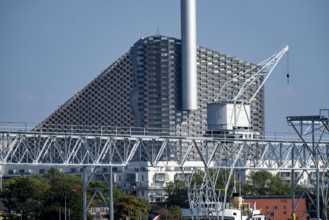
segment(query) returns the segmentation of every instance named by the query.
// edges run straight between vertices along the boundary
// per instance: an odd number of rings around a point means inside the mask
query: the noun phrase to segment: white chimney
[[[183,110],[193,110],[197,109],[197,64],[196,66],[197,60],[196,35],[196,0],[181,0],[181,34],[182,66],[182,106]]]

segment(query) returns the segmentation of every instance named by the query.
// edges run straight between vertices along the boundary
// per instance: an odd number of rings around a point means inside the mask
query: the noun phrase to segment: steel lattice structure
[[[0,165],[7,165],[83,166],[127,166],[130,161],[139,159],[150,162],[152,166],[164,166],[158,162],[166,160],[174,161],[177,167],[185,167],[184,163],[190,159],[189,155],[195,150],[199,155],[194,160],[203,162],[205,167],[211,168],[232,169],[247,169],[312,170],[311,166],[320,163],[324,170],[327,170],[329,166],[329,141],[324,141],[316,143],[316,148],[311,148],[313,142],[301,141],[254,140],[195,137],[186,138],[180,137],[125,135],[74,134],[64,133],[60,134],[35,132],[14,132],[0,131]],[[292,163],[291,154],[294,150],[294,166]]]
[[[321,176],[320,180],[322,189],[328,193],[328,181],[324,181],[324,177],[329,171],[329,141],[323,138],[324,134],[318,141],[310,141],[307,137],[297,141],[227,139],[211,137],[146,136],[144,135],[112,134],[62,133],[49,133],[29,131],[0,131],[0,165],[8,166],[13,165],[70,167],[74,166],[83,167],[84,171],[93,166],[95,171],[99,167],[120,167],[129,166],[130,161],[148,161],[151,166],[166,166],[166,161],[174,161],[170,166],[180,167],[184,173],[184,167],[191,166],[187,161],[191,160],[190,154],[199,155],[192,160],[203,162],[203,168],[207,174],[204,180],[203,185],[205,191],[213,191],[209,193],[211,201],[218,201],[218,194],[214,187],[216,179],[209,174],[209,169],[225,169],[230,171],[230,178],[234,170],[258,170],[262,169],[271,170],[301,170],[306,172],[317,171]],[[186,179],[189,192],[190,205],[197,202],[201,191],[197,193],[189,184],[190,180]],[[84,176],[84,189],[87,190],[88,183],[93,175]],[[88,205],[84,200],[84,211],[86,216]],[[227,189],[225,189],[225,199],[227,195]]]

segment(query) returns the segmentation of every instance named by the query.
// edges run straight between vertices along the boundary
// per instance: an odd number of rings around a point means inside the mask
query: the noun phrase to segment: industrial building
[[[131,49],[106,69],[83,89],[77,93],[40,124],[37,128],[47,131],[70,129],[76,132],[86,132],[101,127],[105,130],[116,127],[121,128],[143,128],[164,134],[183,136],[204,136],[207,131],[207,105],[214,102],[222,86],[231,79],[253,68],[250,74],[257,70],[256,65],[222,53],[202,47],[197,47],[197,110],[184,110],[182,106],[183,101],[182,88],[181,41],[174,38],[157,35],[139,39],[131,48]],[[264,133],[264,93],[263,88],[257,95],[256,99],[251,106],[251,130],[260,134]],[[232,81],[231,85],[227,86],[218,99],[226,101],[233,98],[237,93],[239,88],[244,82],[245,76],[240,79]],[[248,90],[246,96],[252,96],[258,87],[255,83],[255,89]]]
[[[209,103],[214,103],[223,85],[234,77],[244,73],[254,68],[250,73],[251,74],[258,69],[256,65],[222,53],[199,46],[197,50],[197,109],[189,110],[183,110],[182,79],[182,49],[181,40],[163,36],[157,35],[139,39],[131,48],[85,87],[78,92],[35,128],[44,132],[59,132],[68,131],[74,133],[109,133],[120,132],[134,134],[184,136],[206,136],[208,131],[207,118],[207,107]],[[142,176],[137,180],[136,175],[130,180],[125,173],[121,173],[114,169],[116,185],[129,194],[136,194],[152,201],[164,201],[166,197],[163,190],[166,181],[172,181],[178,177],[180,170],[170,171],[164,170],[160,173],[166,173],[165,178],[158,180],[156,176],[161,172],[152,167],[139,170],[149,180],[141,181]],[[247,130],[260,134],[264,133],[264,93],[263,88],[258,94],[256,99],[251,106],[251,127]],[[244,76],[238,81],[232,81],[231,85],[227,86],[219,99],[224,100],[230,99],[236,95],[239,87],[244,81]],[[41,172],[38,170],[23,170],[17,167],[7,171],[9,175],[18,175]],[[196,159],[198,152],[191,150],[188,160],[192,161]],[[259,85],[255,85],[255,90],[249,90],[245,97],[251,97]],[[80,170],[62,170],[67,173],[77,174]],[[143,181],[143,186],[137,185]],[[129,167],[129,172],[134,168]]]
[[[223,131],[216,124],[212,128],[208,110],[210,105],[218,102],[225,103],[238,95],[247,78],[261,70],[261,66],[206,48],[196,45],[196,10],[195,1],[181,1],[181,39],[158,35],[141,38],[124,54],[87,85],[79,91],[33,129],[33,131],[108,134],[149,135],[154,135],[188,137],[202,137]],[[180,171],[168,170],[159,171],[154,168],[141,170],[140,166],[138,171],[144,174],[132,176],[122,170],[114,170],[116,183],[125,191],[130,194],[137,194],[152,201],[164,201],[163,189],[165,182],[179,178]],[[244,115],[248,117],[248,122],[238,128],[244,135],[249,134],[248,138],[252,138],[252,134],[262,135],[264,131],[264,90],[261,85],[263,78],[253,81],[252,86],[245,90],[238,101],[245,101],[249,112]],[[4,176],[26,175],[46,172],[44,167],[32,170],[14,166],[3,171]],[[198,160],[198,154],[195,150],[191,150],[186,161]],[[231,115],[235,122],[227,122],[231,126],[221,125],[227,130],[232,130],[237,121],[235,116]],[[75,174],[79,173],[81,169],[73,168],[62,172]],[[147,191],[137,189],[139,185],[133,185],[142,181],[137,177],[148,179],[140,186]],[[186,150],[187,146],[182,146],[180,150],[183,154]],[[132,180],[126,184],[119,185],[130,178]],[[247,102],[257,93],[252,103]],[[165,154],[166,160],[170,160],[170,154]],[[150,190],[154,185],[157,190]],[[226,106],[232,107],[232,102]],[[130,169],[135,169],[133,165]],[[161,194],[159,198],[155,197]]]
[[[291,215],[292,211],[292,200],[291,196],[275,196],[245,196],[243,202],[247,205],[251,206],[257,205],[257,208],[261,210],[261,212],[265,215],[267,220],[276,220],[274,219],[287,220],[292,219]],[[295,198],[294,204],[298,204],[295,211],[297,219],[304,220],[308,220],[307,205],[306,198],[299,198]]]
[[[245,161],[238,164],[242,168],[252,160],[261,156],[261,160],[269,160],[268,164],[255,163],[253,168],[258,167],[265,168],[274,161],[271,155],[264,156],[268,145],[264,148],[257,143],[244,151],[233,142],[252,141],[251,139],[261,140],[265,132],[264,91],[264,84],[273,69],[288,49],[287,45],[272,57],[257,65],[226,54],[196,45],[195,1],[182,1],[182,39],[158,35],[141,38],[124,54],[87,85],[79,91],[33,129],[31,134],[50,135],[46,138],[42,136],[22,139],[26,147],[38,142],[39,156],[35,158],[33,154],[27,155],[28,149],[12,160],[9,160],[19,147],[15,148],[17,140],[8,134],[1,145],[11,152],[5,159],[11,165],[0,171],[5,176],[29,175],[35,173],[44,173],[50,166],[40,166],[40,161],[50,164],[67,164],[63,172],[75,175],[82,175],[86,186],[89,178],[104,178],[110,182],[110,189],[113,181],[124,192],[154,202],[164,202],[167,196],[163,190],[168,181],[180,180],[192,175],[194,169],[209,169],[210,162],[225,166],[231,162],[227,154],[236,155],[231,171],[235,167],[237,159],[243,154]],[[302,172],[285,172],[289,164],[281,163],[275,168],[286,166],[283,171],[278,170],[278,175],[287,183],[293,184],[295,177],[302,176],[298,181],[307,186],[312,186],[312,176],[326,173],[312,172],[308,179]],[[277,216],[276,207],[271,204],[272,209],[268,206],[263,209],[270,220]],[[293,202],[282,207],[279,212],[286,217],[295,210],[288,210],[287,206],[295,206]],[[23,160],[39,166],[35,169],[20,166]],[[239,180],[243,180],[246,169],[234,170]],[[205,199],[201,193],[195,193],[194,203]],[[172,148],[170,141],[163,138],[175,138],[178,144]],[[84,215],[86,219],[86,187],[84,192]],[[226,152],[215,152],[220,144],[225,148]],[[168,164],[161,166],[152,166],[154,161]],[[181,164],[170,164],[175,157]],[[109,213],[113,214],[113,203],[109,205]],[[195,141],[182,143],[184,138]],[[213,143],[202,142],[212,138]],[[212,160],[217,155],[220,162]],[[178,159],[179,155],[184,155],[183,160]],[[202,180],[210,183],[212,178]],[[105,140],[104,135],[113,138]],[[156,143],[156,137],[163,139]],[[226,203],[226,189],[223,204]],[[198,146],[194,137],[198,137]],[[143,139],[154,142],[142,142]],[[17,160],[20,164],[11,164]],[[305,213],[305,204],[301,212]],[[50,136],[55,134],[61,138]],[[208,152],[214,153],[209,157]],[[207,196],[209,189],[205,189]]]

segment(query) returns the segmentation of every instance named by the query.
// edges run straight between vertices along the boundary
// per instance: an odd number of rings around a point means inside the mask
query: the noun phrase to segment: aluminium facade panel
[[[130,97],[130,93],[132,86],[132,68],[130,54],[126,53],[106,69],[98,76],[86,86],[72,97],[36,127],[44,131],[53,131],[51,132],[62,131],[72,129],[73,132],[91,132],[95,129],[102,126],[107,127],[116,127],[129,128],[133,123],[134,119],[131,108]]]
[[[84,88],[71,98],[40,124],[44,130],[57,128],[59,124],[63,126],[79,125],[82,131],[90,127],[104,126],[123,127],[137,127],[154,129],[165,134],[184,136],[202,136],[206,134],[207,128],[207,104],[214,102],[222,86],[233,77],[249,70],[255,64],[202,47],[197,47],[198,109],[187,111],[182,110],[181,41],[174,38],[157,35],[139,39],[130,50],[110,66]],[[251,120],[252,130],[261,134],[264,132],[264,89],[261,89],[255,100],[251,105]],[[221,101],[230,99],[237,94],[239,87],[246,79],[242,77],[226,86],[219,98]],[[246,100],[254,93],[259,82],[256,82],[255,87],[245,92],[244,96]]]

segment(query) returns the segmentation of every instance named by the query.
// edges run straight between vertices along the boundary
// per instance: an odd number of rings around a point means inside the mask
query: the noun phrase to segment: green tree
[[[143,219],[147,219],[148,212],[149,206],[148,202],[144,200],[139,200],[137,197],[128,195],[123,195],[116,199],[116,200],[114,204],[114,210],[115,210],[114,214],[114,218],[120,220],[124,220],[127,218],[125,217],[130,217],[132,219],[138,219],[138,216]]]
[[[215,171],[216,173],[217,171],[216,176],[217,174],[216,189],[225,189],[226,186],[228,182],[229,181],[228,190],[228,195],[231,195],[233,191],[234,185],[234,175],[233,173],[230,179],[231,180],[227,180],[229,179],[230,170],[219,170],[218,172],[218,169],[210,169],[209,172],[214,178],[215,176]]]
[[[116,185],[113,185],[113,194],[115,215],[115,219],[125,219],[129,215],[133,219],[137,218],[138,214],[142,219],[142,217],[147,218],[149,207],[150,206],[148,201],[144,199],[139,199],[134,196],[125,195],[120,191]],[[109,201],[109,186],[107,181],[99,180],[94,180],[90,182],[89,188],[92,193],[96,192],[94,199],[95,202],[104,202],[99,193],[100,191],[105,199],[105,200]]]
[[[89,189],[91,189],[91,191],[95,191],[97,190],[102,193],[102,194],[107,201],[109,201],[109,186],[107,181],[101,180],[92,180],[89,185]],[[123,195],[123,194],[114,183],[113,185],[113,199],[115,200],[121,196]],[[94,199],[99,202],[101,202],[103,201],[101,197],[98,194]]]
[[[197,170],[196,173],[195,172],[192,176],[191,183],[192,187],[193,185],[198,186],[200,186],[202,184],[204,176],[205,176],[205,172],[201,170]]]
[[[187,193],[187,189],[183,181],[177,180],[176,181],[167,183],[167,184],[164,189],[167,194],[167,203],[169,207],[172,206],[178,206],[184,208],[188,208],[189,206],[188,196]]]
[[[7,219],[58,219],[60,214],[62,219],[64,219],[64,214],[69,215],[70,219],[82,219],[82,182],[80,177],[74,176],[66,175],[55,169],[50,169],[48,173],[44,175],[34,175],[29,177],[23,178],[18,177],[5,180],[3,189],[1,192],[1,197],[5,207],[7,208],[7,212],[3,215]],[[65,204],[67,212],[65,214],[64,210]]]
[[[158,204],[153,203],[155,204],[152,204],[151,211],[153,213],[156,215],[160,215],[160,219],[175,220],[181,220],[181,207],[177,206],[170,206],[168,209],[167,206],[163,206]]]
[[[38,178],[34,176],[30,178],[24,178],[16,177],[4,182],[4,189],[1,193],[1,197],[5,207],[8,209],[8,212],[4,214],[4,217],[8,219],[15,219],[19,215],[23,219],[38,219],[40,216],[43,209],[43,205],[44,193],[50,187],[48,183],[42,181]]]
[[[223,190],[227,184],[229,175],[229,171],[223,170],[218,171],[217,169],[209,169],[207,173],[210,175],[206,178],[206,172],[199,170],[192,175],[191,182],[191,187],[196,189],[200,187],[205,179],[209,181],[210,177],[214,182],[216,179],[215,188],[217,190]],[[176,180],[177,181],[167,183],[166,187],[164,189],[168,196],[167,201],[168,206],[178,206],[182,208],[187,208],[189,207],[187,191],[187,187],[185,186],[184,181]],[[231,195],[234,185],[234,177],[232,176],[229,183],[228,191],[228,195]]]
[[[58,170],[52,168],[42,177],[47,181],[48,181],[51,187],[47,190],[45,194],[44,207],[42,214],[42,219],[58,219],[60,213],[62,219],[64,219],[64,216],[70,214],[70,219],[81,219],[83,210],[82,209],[82,182],[81,177],[70,175],[66,175]],[[65,204],[66,206],[66,214],[65,211]]]
[[[279,177],[271,174],[270,172],[263,170],[255,172],[250,172],[246,181],[246,183],[242,186],[243,194],[250,195],[289,195],[291,194],[291,190],[289,185],[283,183]]]

